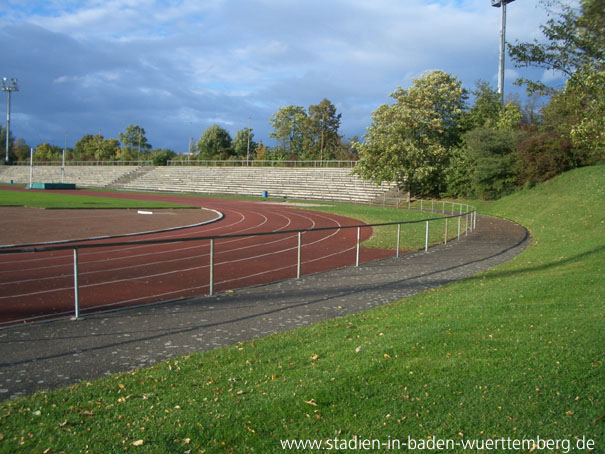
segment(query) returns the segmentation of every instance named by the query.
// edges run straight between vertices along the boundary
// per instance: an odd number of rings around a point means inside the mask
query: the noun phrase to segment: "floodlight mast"
[[[505,53],[505,48],[506,44],[505,40],[506,30],[506,5],[513,2],[515,0],[491,0],[492,6],[501,8],[501,16],[500,39],[498,83],[498,93],[500,96],[500,103],[503,104],[504,100],[504,87]]]
[[[1,81],[2,85],[1,86],[2,91],[6,91],[8,96],[7,101],[7,119],[5,135],[6,135],[5,150],[5,163],[8,164],[9,160],[9,148],[10,126],[10,108],[11,92],[18,91],[18,86],[16,78],[11,78],[3,77]]]

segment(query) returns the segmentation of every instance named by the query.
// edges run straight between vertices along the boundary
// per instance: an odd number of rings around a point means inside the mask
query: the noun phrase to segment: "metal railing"
[[[214,244],[216,240],[259,237],[292,234],[297,234],[297,249],[296,280],[301,278],[302,238],[302,233],[353,229],[357,229],[356,253],[355,266],[359,267],[361,228],[367,228],[397,226],[396,248],[395,257],[400,257],[401,226],[425,223],[424,251],[428,253],[429,245],[430,223],[444,220],[444,230],[443,243],[447,244],[449,238],[453,236],[459,240],[464,235],[475,230],[477,218],[476,208],[467,204],[463,204],[456,202],[428,200],[417,200],[408,204],[408,209],[436,213],[442,216],[416,220],[346,226],[325,227],[242,234],[233,234],[149,240],[111,242],[100,244],[80,244],[83,240],[77,240],[77,245],[70,245],[68,240],[58,245],[30,245],[26,247],[8,246],[0,246],[0,254],[34,253],[54,251],[73,250],[74,314],[72,318],[77,320],[80,316],[79,275],[78,254],[81,249],[97,249],[111,247],[134,246],[179,243],[197,241],[208,241],[210,248],[209,283],[209,296],[214,296],[215,270],[215,259]],[[448,224],[450,219],[457,219],[457,234],[448,233]],[[462,219],[466,220],[462,228]]]
[[[153,165],[153,162],[149,160],[138,160],[136,161],[66,161],[64,166],[148,166]],[[33,166],[53,166],[60,167],[63,165],[62,161],[37,161],[33,160]],[[12,166],[22,167],[32,165],[28,160],[27,162],[21,161],[19,162],[13,162]]]
[[[324,160],[325,161],[315,160],[310,160],[306,161],[298,160],[210,160],[189,159],[167,160],[167,166],[192,166],[215,167],[282,167],[305,168],[351,168],[355,166],[356,161]]]

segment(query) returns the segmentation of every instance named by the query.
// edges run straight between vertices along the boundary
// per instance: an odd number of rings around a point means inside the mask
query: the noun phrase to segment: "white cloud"
[[[191,123],[198,132],[216,121],[240,130],[252,116],[257,138],[267,140],[270,115],[285,104],[311,105],[330,98],[342,114],[342,132],[348,135],[361,134],[369,123],[372,110],[389,100],[388,95],[398,86],[405,87],[429,68],[439,68],[457,75],[470,88],[477,79],[493,80],[498,66],[499,11],[484,0],[338,0],[326,1],[262,0],[30,0],[5,0],[9,5],[0,15],[0,52],[9,56],[2,66],[20,79],[22,90],[15,98],[14,110],[37,117],[36,128],[54,131],[67,128],[72,143],[84,134],[102,129],[106,135],[117,134],[130,124],[137,123],[159,139],[152,144],[159,147],[181,146]],[[532,39],[539,34],[539,24],[544,22],[534,0],[526,0],[509,5],[509,41]],[[14,122],[14,134],[35,142],[29,126]],[[512,89],[509,82],[521,73],[507,62],[507,90]]]

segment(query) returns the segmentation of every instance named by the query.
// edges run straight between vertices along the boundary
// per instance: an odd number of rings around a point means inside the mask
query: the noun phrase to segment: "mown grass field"
[[[21,206],[37,208],[54,209],[128,209],[145,208],[149,209],[172,208],[184,208],[189,207],[184,205],[150,201],[131,200],[107,197],[96,197],[73,194],[60,194],[49,192],[22,191],[0,190],[0,206]]]
[[[155,366],[0,404],[0,452],[95,453],[141,452],[150,453],[209,453],[282,452],[281,440],[350,440],[354,437],[379,440],[436,439],[460,441],[509,439],[558,440],[562,449],[495,450],[491,452],[591,452],[574,449],[577,442],[594,443],[594,452],[603,452],[605,415],[603,408],[604,383],[605,307],[603,295],[605,287],[605,166],[578,169],[531,189],[495,202],[481,204],[479,212],[504,217],[525,225],[532,233],[533,242],[527,250],[512,261],[470,278],[359,314],[336,319],[246,343],[164,362]],[[458,444],[452,452],[490,452],[463,448]],[[295,452],[329,452],[325,448]]]
[[[426,211],[432,209],[430,200],[422,207],[425,211],[420,211],[421,206],[419,201],[415,201],[411,206],[411,210],[407,209],[407,204],[399,208],[339,203],[315,203],[307,209],[318,211],[323,211],[360,220],[368,224],[384,224],[400,222],[412,222],[408,224],[402,224],[400,232],[400,248],[407,250],[417,250],[425,247],[426,226],[425,222],[413,222],[428,219],[438,219],[430,222],[429,229],[429,244],[433,245],[445,241],[445,220],[439,218],[452,215],[452,203],[447,203],[444,215],[439,211],[442,207],[441,203],[436,204],[434,212]],[[398,230],[396,225],[374,226],[372,238],[363,243],[363,247],[389,249],[395,249],[397,244],[397,234]],[[447,234],[448,241],[458,236],[458,218],[451,218],[447,220],[448,225]],[[461,236],[465,233],[466,226],[470,229],[472,219],[470,214],[460,218]],[[453,209],[454,216],[460,213],[460,204],[456,202]],[[467,213],[467,204],[462,204],[462,213]],[[472,211],[473,205],[468,205],[468,212]]]

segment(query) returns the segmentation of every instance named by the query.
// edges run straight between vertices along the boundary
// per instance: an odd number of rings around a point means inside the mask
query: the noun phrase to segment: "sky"
[[[115,139],[131,124],[142,126],[153,148],[167,148],[185,154],[191,136],[197,141],[205,129],[216,123],[235,137],[236,132],[251,125],[256,140],[272,146],[270,117],[281,107],[297,104],[306,108],[328,98],[342,115],[340,133],[347,137],[362,136],[372,121],[372,113],[379,105],[392,102],[388,95],[398,87],[407,88],[426,71],[441,70],[457,76],[465,88],[472,90],[479,79],[497,86],[500,20],[500,9],[491,6],[490,0],[27,0],[0,0],[0,77],[18,78],[19,91],[11,95],[11,132],[32,146],[45,142],[70,147],[85,134],[99,134]],[[507,6],[507,42],[542,40],[540,25],[547,21],[546,13],[538,0],[517,0]],[[520,75],[557,84],[557,76],[537,69],[516,68],[507,58],[504,94],[524,97],[524,89],[512,84]],[[6,111],[7,95],[0,93],[0,111]]]

